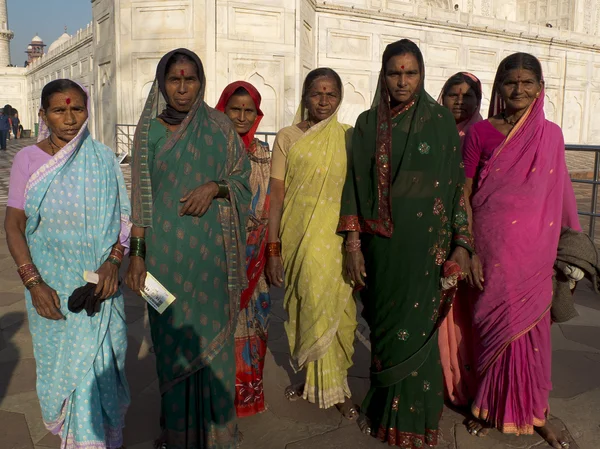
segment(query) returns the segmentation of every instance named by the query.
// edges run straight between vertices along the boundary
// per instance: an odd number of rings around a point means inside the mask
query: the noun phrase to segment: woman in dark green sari
[[[343,195],[339,231],[346,234],[346,264],[349,276],[360,291],[365,317],[370,327],[372,351],[371,386],[362,407],[361,428],[381,440],[403,448],[417,448],[437,445],[439,419],[443,408],[443,387],[436,330],[444,311],[440,283],[446,261],[455,262],[464,272],[470,269],[471,241],[463,196],[464,175],[462,166],[459,138],[452,115],[425,92],[423,58],[417,46],[408,39],[388,45],[384,53],[377,97],[372,108],[359,116],[354,131],[347,178]]]
[[[158,65],[157,76],[136,130],[132,166],[133,223],[130,264],[126,282],[136,292],[145,287],[146,269],[177,298],[161,315],[148,306],[150,323],[162,399],[161,434],[156,446],[171,449],[227,449],[236,447],[239,439],[234,408],[235,382],[234,331],[239,309],[240,295],[247,283],[245,273],[245,227],[250,199],[249,177],[250,168],[245,149],[233,125],[225,115],[207,106],[203,99],[205,82],[202,64],[197,55],[188,50],[178,49],[164,56]]]

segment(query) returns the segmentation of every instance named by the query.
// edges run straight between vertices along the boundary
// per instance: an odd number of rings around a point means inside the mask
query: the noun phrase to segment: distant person
[[[19,113],[15,110],[13,115],[11,119],[11,123],[14,137],[15,139],[19,139],[20,137],[20,129],[22,128],[20,125],[20,120],[18,114]]]
[[[4,109],[0,109],[0,150],[6,151],[8,135],[10,130],[10,124],[8,116],[4,113]]]

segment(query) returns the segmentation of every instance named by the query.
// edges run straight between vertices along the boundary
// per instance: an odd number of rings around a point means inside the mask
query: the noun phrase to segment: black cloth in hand
[[[85,309],[88,316],[92,316],[96,313],[100,311],[101,300],[99,295],[95,295],[96,284],[88,283],[87,284],[74,290],[74,291],[69,298],[68,303],[68,310],[74,313],[78,313]]]

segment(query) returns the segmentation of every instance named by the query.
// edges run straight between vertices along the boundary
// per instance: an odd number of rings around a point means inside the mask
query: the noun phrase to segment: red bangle
[[[281,243],[279,242],[270,242],[272,243],[267,243],[266,249],[266,253],[267,257],[280,257],[281,255]]]

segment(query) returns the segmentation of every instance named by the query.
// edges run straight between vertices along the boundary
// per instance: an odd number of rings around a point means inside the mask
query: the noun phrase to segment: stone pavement
[[[282,290],[273,290],[274,304],[264,382],[269,410],[263,414],[239,421],[245,436],[244,449],[380,449],[386,447],[372,438],[361,435],[356,424],[347,422],[334,410],[324,411],[302,401],[290,403],[283,397],[284,387],[297,380],[288,363],[288,347],[283,325],[285,315],[282,306]],[[550,403],[553,422],[572,443],[570,448],[595,449],[600,446],[600,299],[594,296],[589,285],[582,284],[576,295],[576,303],[581,316],[565,325],[553,326],[553,390]],[[6,245],[3,228],[0,232],[0,449],[46,449],[59,447],[59,439],[48,433],[43,424],[35,390],[35,367],[21,284]],[[151,449],[153,439],[158,433],[159,396],[145,308],[141,300],[128,292],[125,297],[129,337],[127,372],[132,394],[132,404],[127,416],[125,440],[128,449]],[[486,438],[471,437],[466,431],[460,413],[446,409],[440,425],[442,432],[440,449],[486,449],[547,447],[537,436],[507,437],[494,431]],[[365,337],[369,333],[362,323],[356,342],[355,366],[350,370],[350,385],[357,403],[363,399],[368,387],[369,345]],[[3,222],[9,167],[17,147],[12,140],[8,154],[0,154],[0,218]],[[23,141],[18,146],[32,143]]]

